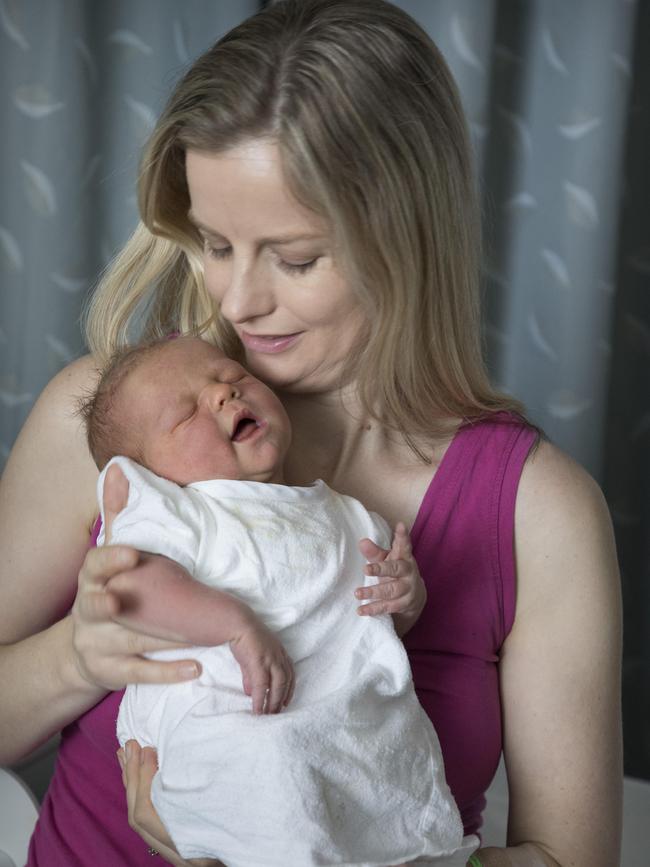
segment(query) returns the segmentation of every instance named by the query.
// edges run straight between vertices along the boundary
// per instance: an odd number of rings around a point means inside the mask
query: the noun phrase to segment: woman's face
[[[186,170],[191,202],[190,220],[196,225],[204,241],[205,282],[209,292],[219,305],[222,315],[233,324],[245,348],[247,368],[272,386],[289,391],[326,391],[338,384],[343,363],[359,350],[365,317],[337,266],[333,244],[326,223],[294,201],[284,183],[278,146],[267,140],[254,140],[220,153],[187,151]]]

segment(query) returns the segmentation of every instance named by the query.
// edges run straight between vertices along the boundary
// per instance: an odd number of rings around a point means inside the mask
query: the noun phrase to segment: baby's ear
[[[111,544],[111,539],[113,522],[117,514],[128,504],[129,482],[118,464],[112,464],[107,471],[104,481],[103,490],[105,544]]]

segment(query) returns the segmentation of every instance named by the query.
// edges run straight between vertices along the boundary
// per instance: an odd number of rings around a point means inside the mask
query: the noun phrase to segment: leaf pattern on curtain
[[[52,2],[0,0],[0,110],[3,134],[0,138],[0,395],[0,468],[38,393],[59,369],[84,351],[78,324],[82,305],[102,269],[136,226],[135,180],[140,149],[176,80],[190,62],[225,32],[261,7],[258,0],[231,0],[219,4],[209,0],[138,0],[137,4],[123,0],[56,0]]]
[[[650,394],[650,264],[648,151],[650,4],[618,0],[574,0],[569,4],[536,0],[402,0],[396,3],[416,18],[438,43],[456,76],[467,113],[479,170],[486,232],[484,279],[488,357],[495,381],[524,401],[534,421],[606,486],[617,531],[626,606],[626,772],[650,778]],[[0,142],[0,466],[38,393],[56,371],[83,351],[78,322],[81,306],[97,275],[136,223],[134,184],[139,150],[175,79],[197,54],[262,3],[242,0],[110,0],[0,0],[0,108],[3,132]]]

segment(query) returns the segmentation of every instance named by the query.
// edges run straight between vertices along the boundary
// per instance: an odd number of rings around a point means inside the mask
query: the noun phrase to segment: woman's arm
[[[138,658],[139,653],[171,646],[166,642],[135,633],[111,622],[111,598],[103,589],[109,579],[137,561],[137,552],[117,547],[87,553],[90,531],[96,515],[95,489],[97,471],[87,449],[82,425],[75,412],[77,399],[94,384],[95,372],[91,358],[78,360],[55,377],[38,400],[13,449],[0,484],[0,710],[0,763],[15,762],[101,699],[109,687],[90,681],[82,675],[85,647],[110,657],[117,678],[139,666],[146,666],[148,680],[181,680],[182,662],[157,662]],[[74,615],[67,614],[75,601]]]
[[[72,402],[68,397],[77,390],[80,395],[92,380],[91,363],[84,359],[70,366],[53,380],[36,403],[12,451],[0,483],[0,596],[4,602],[0,608],[0,739],[0,761],[5,763],[17,760],[101,698],[102,692],[80,679],[72,655],[72,625],[69,618],[62,619],[74,601],[78,574],[87,548],[94,509],[93,500],[96,473],[86,449],[80,426],[71,414]]]
[[[503,649],[500,666],[504,733],[504,748],[510,795],[507,851],[488,849],[479,854],[485,867],[500,865],[560,865],[564,867],[616,867],[620,857],[622,790],[622,749],[620,695],[621,653],[621,605],[619,579],[611,523],[604,499],[596,484],[576,463],[549,444],[543,442],[524,467],[517,500],[515,522],[517,571],[518,575],[516,621]]]

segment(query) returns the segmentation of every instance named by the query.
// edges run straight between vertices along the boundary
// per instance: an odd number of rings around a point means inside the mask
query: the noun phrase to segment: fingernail
[[[200,667],[195,663],[188,663],[180,666],[180,675],[185,679],[193,679],[199,676],[201,671]]]
[[[355,597],[360,599],[361,598],[363,597],[363,593],[362,590],[358,589],[355,592]]]

